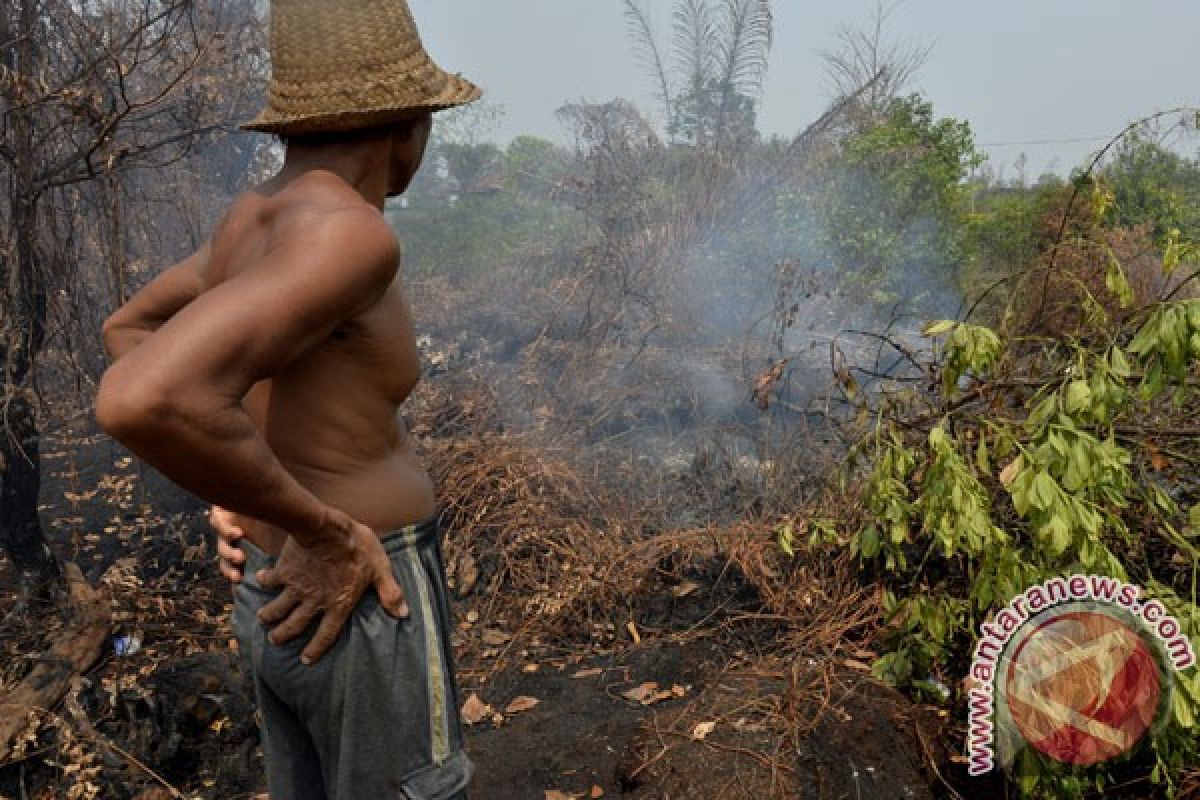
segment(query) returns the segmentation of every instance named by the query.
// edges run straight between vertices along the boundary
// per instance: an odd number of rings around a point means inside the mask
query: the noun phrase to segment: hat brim
[[[443,111],[478,100],[482,95],[481,89],[469,81],[456,75],[447,75],[447,85],[435,96],[417,102],[364,109],[351,109],[302,115],[286,115],[267,107],[254,119],[238,127],[243,130],[281,135],[299,135],[349,132],[383,126],[427,113]]]

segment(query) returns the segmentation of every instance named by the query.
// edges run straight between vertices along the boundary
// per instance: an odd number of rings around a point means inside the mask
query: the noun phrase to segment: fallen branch
[[[67,623],[55,644],[40,662],[0,703],[0,766],[11,760],[13,743],[25,727],[31,712],[53,709],[63,700],[75,676],[90,668],[99,658],[110,635],[110,611],[106,596],[89,585],[76,564],[67,564],[64,569],[68,594],[65,612]]]

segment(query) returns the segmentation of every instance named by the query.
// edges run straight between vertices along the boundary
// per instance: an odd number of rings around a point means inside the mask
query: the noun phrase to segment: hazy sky
[[[937,114],[969,120],[979,145],[1013,178],[1013,162],[1024,151],[1030,181],[1047,169],[1066,172],[1130,121],[1170,107],[1200,105],[1200,0],[906,0],[890,14],[888,32],[893,40],[934,45],[927,62],[913,83],[933,101]],[[626,35],[621,0],[410,0],[427,46],[441,65],[475,80],[506,113],[493,138],[505,142],[524,132],[564,141],[566,137],[553,112],[566,101],[602,102],[622,96],[653,112],[650,82],[634,58]],[[760,112],[760,128],[768,133],[795,134],[818,116],[829,101],[820,53],[835,46],[839,29],[868,23],[875,0],[774,0],[776,37]],[[642,0],[656,17],[664,45],[669,45],[671,0]],[[1184,147],[1194,154],[1200,139],[1194,133]],[[1026,143],[1079,138],[1089,141]]]

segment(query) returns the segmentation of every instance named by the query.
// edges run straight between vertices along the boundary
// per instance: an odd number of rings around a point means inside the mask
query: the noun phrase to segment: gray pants
[[[366,592],[334,646],[316,665],[304,666],[298,656],[316,628],[280,647],[270,643],[255,613],[278,593],[264,589],[255,579],[255,573],[275,561],[248,541],[241,542],[246,558],[244,579],[235,590],[233,629],[254,684],[261,718],[268,787],[272,800],[463,800],[474,766],[464,751],[459,697],[449,636],[452,624],[436,517],[390,532],[382,541],[410,607],[410,616],[398,621],[383,610],[374,591]]]

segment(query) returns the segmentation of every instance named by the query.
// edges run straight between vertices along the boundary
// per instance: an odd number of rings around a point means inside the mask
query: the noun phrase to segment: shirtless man
[[[399,279],[399,244],[381,212],[386,199],[404,191],[422,161],[434,111],[478,98],[475,86],[440,71],[424,53],[407,7],[401,0],[275,0],[272,8],[274,72],[270,105],[249,128],[280,133],[287,146],[284,166],[276,176],[236,199],[199,252],[161,274],[104,324],[104,341],[113,362],[100,383],[95,415],[104,429],[185,489],[212,503],[216,520],[245,537],[235,558],[246,571],[235,591],[234,630],[259,698],[270,794],[274,800],[350,800],[354,798],[460,799],[473,767],[464,751],[449,631],[450,622],[433,485],[397,412],[421,375],[410,310]],[[346,81],[342,92],[328,92],[341,73]],[[303,80],[321,77],[305,95]],[[364,30],[378,41],[363,45]]]

